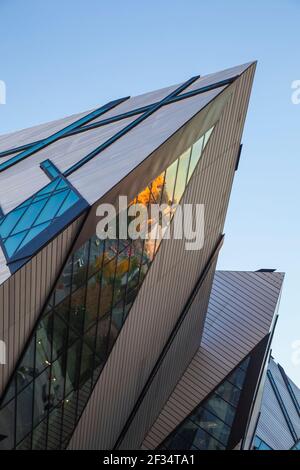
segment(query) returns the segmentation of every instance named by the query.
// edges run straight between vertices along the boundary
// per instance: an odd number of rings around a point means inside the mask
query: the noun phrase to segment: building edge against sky
[[[222,233],[233,179],[240,156],[240,143],[255,67],[255,62],[202,77],[195,77],[182,84],[137,97],[120,99],[88,112],[0,137],[0,203],[2,214],[0,221],[0,305],[2,309],[0,332],[7,345],[7,364],[1,367],[0,448],[35,449],[87,449],[139,448],[153,431],[161,412],[199,349],[199,342],[217,336],[217,322],[207,329],[206,315],[218,253],[223,243]],[[158,243],[124,240],[100,242],[95,235],[97,206],[104,201],[115,204],[119,195],[151,202],[204,204],[206,213],[204,249],[196,252],[185,251],[184,239]],[[228,358],[227,363],[214,369],[214,384],[221,386],[227,377],[231,388],[237,385],[228,379],[238,366],[240,372],[260,375],[260,367],[251,367],[251,355],[261,359],[253,362],[260,364],[268,347],[279,284],[278,274],[255,273],[264,289],[270,288],[270,299],[262,309],[266,315],[261,325],[254,322],[251,335],[245,337],[246,350],[238,347],[236,356]],[[235,429],[236,437],[229,437],[233,443],[243,431]],[[242,297],[237,302],[249,303]],[[244,362],[249,356],[250,366]]]
[[[263,271],[257,272],[217,271],[214,278],[203,334],[198,344],[198,348],[192,360],[177,384],[149,433],[144,440],[142,448],[151,449],[161,446],[168,448],[179,444],[201,449],[225,449],[246,448],[251,444],[254,430],[260,410],[262,390],[265,378],[265,370],[269,355],[271,342],[275,326],[279,300],[284,276],[280,273]]]

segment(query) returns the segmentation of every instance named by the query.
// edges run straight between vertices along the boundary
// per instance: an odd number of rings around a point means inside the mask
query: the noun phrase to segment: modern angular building
[[[286,374],[283,368],[271,358],[268,368],[263,394],[261,409],[259,414],[254,438],[252,442],[252,449],[257,450],[300,450],[300,390],[290,378]]]
[[[212,298],[208,307],[218,254],[223,242],[223,229],[232,183],[240,159],[242,134],[256,63],[250,63],[207,76],[192,78],[183,83],[139,96],[120,99],[90,111],[0,137],[0,338],[6,345],[6,364],[0,366],[0,449],[127,449],[171,447],[173,440],[183,437],[179,427],[186,425],[189,435],[198,432],[193,413],[203,417],[209,428],[219,430],[219,419],[227,426],[217,435],[206,436],[207,426],[201,425],[202,442],[193,442],[196,448],[234,448],[246,439],[257,420],[257,399],[270,344],[283,275],[276,273],[218,273],[215,278]],[[118,204],[119,196],[127,196],[129,202],[142,202],[148,209],[154,202],[169,207],[171,234],[174,229],[173,204],[203,204],[205,209],[204,243],[201,250],[186,250],[185,239],[144,240],[120,237],[101,240],[96,234],[98,205],[110,203],[115,207],[119,224],[122,211]],[[180,393],[190,383],[190,397],[180,406]],[[149,209],[147,224],[161,225],[161,218],[153,219]],[[197,384],[193,384],[194,368],[200,363]]]
[[[257,421],[260,414],[262,390],[264,386],[271,341],[276,323],[278,306],[283,279],[283,273],[265,271],[253,272],[239,272],[217,271],[215,275],[203,332],[195,355],[170,395],[163,408],[144,440],[141,448],[150,450],[155,448],[166,449],[222,450],[245,449],[251,448],[253,436],[257,429]]]

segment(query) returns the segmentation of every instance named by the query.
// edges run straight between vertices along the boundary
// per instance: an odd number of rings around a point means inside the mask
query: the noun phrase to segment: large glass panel
[[[49,315],[43,318],[38,326],[36,334],[36,364],[35,362],[36,373],[40,373],[43,370],[50,365],[51,357],[51,341],[52,335],[53,317],[50,313]]]
[[[34,384],[34,419],[33,424],[36,425],[47,416],[48,412],[51,408],[53,406],[53,402],[52,397],[50,393],[50,367],[49,367],[36,378]]]
[[[62,444],[72,435],[74,428],[76,420],[77,400],[77,392],[71,392],[65,399],[63,404],[63,408],[62,431]]]
[[[188,435],[189,436],[183,436],[180,434],[176,434],[172,440],[168,443],[166,447],[164,446],[159,447],[162,449],[177,450],[188,450],[192,449],[192,437]],[[187,438],[191,437],[191,441],[188,441],[184,438],[187,437]]]
[[[18,420],[23,421],[23,427],[8,432],[18,432],[18,446],[22,448],[64,448],[73,432],[75,424],[105,363],[150,267],[161,240],[150,239],[146,240],[100,240],[94,235],[68,259],[35,331],[34,336],[18,369],[13,382],[20,393],[17,398]],[[6,234],[7,245],[13,254],[21,243],[25,244],[67,209],[77,202],[78,197],[62,176],[57,178],[5,218],[5,223],[0,221],[0,234]],[[189,177],[201,154],[200,143],[196,143],[144,188],[130,203],[137,202],[147,204],[148,216],[144,228],[157,230],[158,225],[162,226],[162,216],[152,215],[150,209],[152,203],[168,204],[165,214],[169,222],[176,209],[169,206],[174,202],[179,202],[184,192]],[[221,396],[233,395],[231,388],[214,395],[205,410],[229,424],[233,418],[233,412],[229,405],[227,409]],[[210,435],[203,438],[209,447],[222,445]],[[200,446],[200,436],[207,431],[199,428],[196,433],[198,440],[185,448]],[[13,386],[6,394],[3,404],[13,399],[15,391]],[[27,414],[22,415],[22,408],[28,400]],[[6,440],[13,446],[13,434]],[[36,426],[33,432],[30,413]],[[0,422],[5,413],[4,409],[0,413]],[[19,222],[14,235],[10,234]],[[202,427],[208,426],[202,419]],[[20,228],[27,229],[18,234]],[[190,154],[193,160],[190,164]]]
[[[73,264],[72,262],[72,258],[67,261],[67,262],[63,271],[56,285],[55,292],[55,303],[56,305],[60,303],[65,297],[69,295],[71,291],[72,277],[72,268]]]
[[[109,333],[110,329],[110,323],[111,319],[109,314],[107,316],[101,319],[98,323],[97,327],[96,350],[96,358],[95,356],[96,367],[103,364],[105,360],[108,346]]]
[[[103,255],[103,262],[104,264],[108,263],[117,256],[118,250],[118,240],[111,239],[107,239],[106,241],[105,239],[105,247]]]
[[[36,194],[33,200],[35,200],[38,196],[45,195],[48,197],[51,195],[50,193],[54,192],[55,188],[56,190],[60,182],[60,179],[58,178],[54,180],[46,186]]]
[[[177,169],[178,164],[178,160],[175,160],[168,168],[166,172],[165,182],[164,186],[162,199],[162,203],[170,204],[171,205],[173,201],[173,196],[175,184]]]
[[[93,326],[87,331],[86,331],[83,338],[85,343],[89,346],[89,348],[95,351],[96,345],[97,326],[97,324]]]
[[[5,406],[0,409],[0,417],[1,415],[0,424],[0,450],[6,450],[11,449],[14,445],[15,420],[15,400],[13,400]]]
[[[83,344],[81,354],[80,376],[79,377],[79,386],[81,386],[88,381],[91,377],[93,373],[93,369],[94,351],[88,346],[86,342],[83,342]]]
[[[112,306],[114,281],[116,266],[116,257],[108,263],[103,266],[102,273],[101,288],[100,299],[100,303],[99,314],[101,317],[111,310]]]
[[[8,388],[6,391],[5,396],[1,403],[1,408],[5,408],[3,407],[15,396],[16,392],[16,381],[14,376],[8,386]],[[27,383],[23,386],[27,385],[28,381]]]
[[[10,213],[5,217],[2,220],[0,224],[0,234],[2,238],[6,238],[11,232],[15,226],[21,218],[24,213],[26,209],[22,207],[22,208],[17,209]]]
[[[43,421],[33,430],[32,449],[35,450],[45,450],[46,448],[47,425],[47,419]]]
[[[17,450],[30,450],[31,448],[31,437],[32,439],[31,433],[27,435],[16,447]]]
[[[200,450],[224,450],[226,449],[225,445],[224,445],[212,436],[207,432],[206,432],[200,428],[199,429],[197,434],[197,438],[195,441],[195,447]]]
[[[69,191],[68,195],[65,199],[58,212],[56,215],[57,218],[69,209],[79,200],[79,196],[73,191]]]
[[[273,449],[262,440],[257,436],[255,436],[253,446],[253,450],[271,450]]]
[[[222,450],[226,449],[231,431],[231,427],[235,418],[241,390],[228,381],[233,380],[240,376],[236,374],[236,370],[243,372],[239,367],[215,390],[215,392],[197,407],[189,417],[185,419],[177,429],[166,439],[160,448],[177,449],[182,449],[176,445],[181,445],[183,439],[186,443],[186,448],[196,448],[202,450]],[[248,357],[242,365],[248,364]]]
[[[214,415],[205,409],[201,408],[192,418],[193,421],[205,431],[206,431],[226,446],[230,431],[230,427]]]
[[[148,271],[150,266],[149,265],[147,262],[145,263],[143,263],[140,269],[140,273],[139,282],[142,283]],[[157,248],[157,243],[156,245],[156,250]]]
[[[77,250],[73,257],[73,266],[72,289],[73,291],[84,284],[87,278],[87,270],[89,251],[89,242],[87,242],[78,250]]]
[[[33,196],[19,206],[3,217],[0,226],[0,236],[2,237],[8,256],[11,257],[14,253],[22,248],[35,238],[51,224],[54,220],[73,206],[79,199],[79,197],[67,182],[63,178],[58,177]]]
[[[152,195],[156,203],[159,204],[161,203],[161,200],[163,192],[165,175],[165,172],[163,172],[156,178],[152,182],[149,186],[151,190]]]
[[[62,406],[59,406],[54,409],[52,409],[50,415],[49,413],[48,422],[47,447],[47,451],[48,450],[60,449],[61,428],[62,418]]]
[[[82,384],[78,392],[77,414],[77,418],[79,418],[83,410],[89,399],[91,391],[92,382],[92,378],[89,378]]]
[[[211,128],[205,133],[204,138],[204,147],[206,146],[211,135],[214,128],[213,126],[212,128]]]
[[[6,239],[4,243],[6,251],[9,257],[13,255],[13,254],[17,249],[23,240],[26,235],[26,232],[21,232]]]
[[[79,372],[80,357],[82,344],[82,341],[78,340],[68,349],[67,354],[66,379],[65,384],[65,393],[68,394],[77,387]]]
[[[184,438],[188,443],[189,441],[190,448],[193,447],[200,450],[224,450],[225,446],[202,428],[200,428],[190,421],[188,421],[185,426],[183,430],[180,432],[180,436]]]
[[[188,179],[190,179],[201,156],[204,138],[204,136],[203,136],[192,146],[191,157],[190,162],[188,175]]]
[[[72,325],[72,327],[78,334],[82,334],[83,330],[85,315],[86,288],[85,283],[81,288],[77,289],[71,296],[71,303],[69,321]]]
[[[234,406],[237,406],[239,400],[240,394],[240,389],[239,389],[231,384],[230,382],[226,381],[216,390],[216,393],[220,396],[225,400],[230,403]]]
[[[212,132],[214,128],[214,126],[211,128],[193,144],[188,174],[188,181],[189,181],[195,169],[200,158],[201,157],[205,147],[207,144]]]
[[[204,405],[207,410],[212,412],[213,413],[226,423],[231,426],[232,425],[235,414],[235,408],[231,405],[223,400],[219,395],[215,394],[213,394],[213,396],[209,399],[205,405]]]
[[[22,389],[29,384],[32,380],[35,374],[34,364],[35,346],[35,341],[33,340],[30,344],[25,353],[25,355],[20,364],[16,372],[16,383],[18,391]]]
[[[12,232],[11,231],[12,235],[16,233],[22,232],[22,231],[31,227],[41,210],[44,206],[46,202],[46,199],[33,203],[19,221]]]
[[[246,372],[241,369],[242,368],[237,368],[233,374],[232,374],[228,380],[233,384],[239,388],[241,389],[243,385],[246,373]]]
[[[99,273],[98,273],[88,280],[87,287],[86,304],[84,324],[84,330],[86,330],[93,324],[97,321],[97,317],[99,305],[100,287],[100,282],[101,278]]]
[[[32,382],[16,397],[17,403],[16,431],[16,439],[18,444],[31,430],[32,428],[32,420],[33,398],[33,384]]]
[[[57,360],[53,362],[51,369],[50,386],[50,397],[52,406],[58,405],[63,399],[64,395],[65,373],[65,366],[66,368],[65,362],[66,358],[64,353]]]
[[[148,248],[144,248],[142,239],[137,239],[132,242],[131,246],[129,262],[129,269],[127,279],[127,291],[131,290],[138,284],[139,280],[139,274],[142,257],[143,249],[145,253]],[[147,250],[147,256],[149,256],[149,252]]]
[[[67,298],[57,305],[54,310],[57,313],[62,317],[65,322],[68,322],[69,318],[70,310],[71,299],[72,298],[68,297]]]
[[[114,328],[116,332],[120,330],[123,323],[124,304],[124,300],[123,298],[120,302],[113,307],[111,317],[111,327],[113,330]]]
[[[91,239],[90,247],[89,262],[89,276],[90,276],[101,269],[102,265],[104,247],[105,243],[104,241],[99,239],[95,234]]]
[[[53,317],[53,328],[52,351],[52,360],[54,360],[61,354],[63,350],[66,346],[68,337],[68,329],[67,325],[58,314],[55,313]],[[75,335],[71,333],[74,331],[69,328],[69,343],[74,340]]]
[[[179,162],[176,180],[173,203],[178,204],[184,192],[186,186],[187,176],[191,151],[190,147],[187,151],[182,154],[179,160]]]
[[[300,450],[300,439],[292,448],[291,450]]]
[[[20,245],[19,244],[18,250],[19,250],[28,243],[32,240],[40,233],[49,226],[50,222],[46,222],[30,229]]]
[[[129,266],[130,262],[128,254],[130,250],[126,248],[118,255],[115,275],[113,305],[117,304],[124,296],[126,288],[128,278],[128,274]]]

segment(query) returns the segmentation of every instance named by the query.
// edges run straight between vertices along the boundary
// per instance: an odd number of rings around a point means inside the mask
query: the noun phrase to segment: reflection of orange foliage
[[[101,268],[102,262],[102,256],[103,255],[99,256],[96,257],[94,262],[95,270],[99,270]]]
[[[158,203],[159,201],[159,196],[162,190],[164,182],[164,173],[163,173],[160,175],[152,182],[151,187],[152,193],[157,201]]]
[[[102,270],[103,276],[106,279],[113,277],[115,272],[115,262],[109,262],[104,266]]]
[[[151,194],[149,187],[147,186],[145,189],[138,194],[137,198],[135,198],[135,204],[141,204],[146,205],[149,203]]]
[[[90,320],[96,320],[98,308],[99,285],[99,284],[100,283],[96,282],[94,284],[90,284],[88,287],[88,294],[86,298],[86,312],[88,313]]]
[[[110,250],[109,251],[105,251],[104,254],[104,264],[107,263],[116,256],[117,252],[117,251],[113,250],[115,251]]]
[[[157,202],[159,202],[160,197],[159,197],[162,190],[163,185],[164,181],[164,173],[163,173],[157,177],[149,186],[151,187],[151,192],[148,186],[142,191],[139,193],[137,197],[133,199],[132,203],[136,204],[138,203],[146,205],[150,202],[151,194],[152,193]]]
[[[117,265],[116,274],[117,276],[121,276],[127,272],[129,267],[129,259],[127,258],[123,258],[125,259],[119,260]]]

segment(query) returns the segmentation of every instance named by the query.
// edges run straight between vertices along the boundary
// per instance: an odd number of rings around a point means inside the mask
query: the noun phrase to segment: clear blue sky
[[[265,266],[287,272],[282,299],[279,322],[273,345],[274,355],[300,387],[300,367],[292,364],[292,342],[300,339],[299,279],[300,261],[299,249],[300,229],[299,213],[300,187],[299,139],[300,107],[291,103],[291,82],[300,78],[299,32],[300,16],[300,0],[253,0],[249,2],[238,0],[170,0],[150,1],[52,0],[48,2],[37,0],[0,0],[0,54],[1,60],[0,79],[7,83],[7,104],[0,107],[0,133],[16,130],[94,107],[116,97],[138,94],[181,81],[195,74],[205,74],[255,59],[259,62],[243,139],[244,147],[239,169],[234,184],[226,225],[226,242],[219,260],[219,269],[255,270]]]

